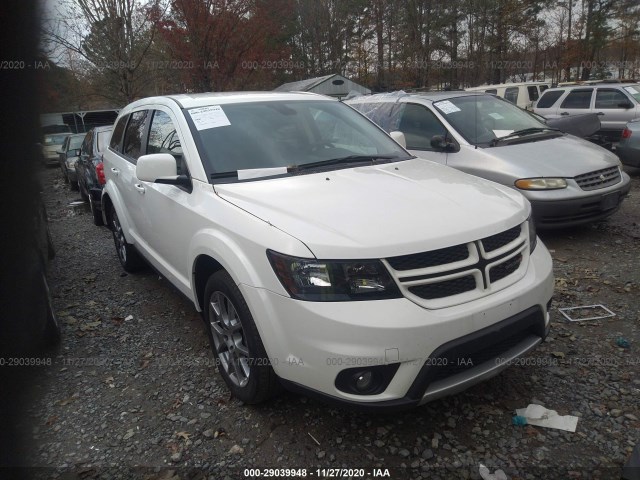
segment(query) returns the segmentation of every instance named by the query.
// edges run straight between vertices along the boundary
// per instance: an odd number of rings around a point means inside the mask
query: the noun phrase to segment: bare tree
[[[46,23],[43,32],[43,46],[48,53],[71,51],[86,61],[86,70],[78,73],[83,74],[86,81],[94,86],[92,93],[117,104],[127,103],[142,95],[149,83],[148,75],[151,69],[146,60],[156,33],[156,25],[166,10],[165,0],[65,0],[59,4],[57,19]]]

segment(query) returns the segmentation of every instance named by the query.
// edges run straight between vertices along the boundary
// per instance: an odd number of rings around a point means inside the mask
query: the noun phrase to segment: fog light
[[[367,391],[373,385],[374,381],[374,374],[370,371],[366,371],[355,375],[356,379],[355,384],[356,389],[362,392]]]
[[[366,369],[360,368],[352,368],[343,370],[336,376],[335,385],[338,390],[348,393],[358,395],[375,395],[384,392],[393,378],[399,367],[400,363],[374,366]]]

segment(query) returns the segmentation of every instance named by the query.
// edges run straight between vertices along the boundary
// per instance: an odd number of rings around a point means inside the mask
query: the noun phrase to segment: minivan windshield
[[[534,133],[544,130],[550,130],[547,126],[516,106],[502,99],[489,95],[470,95],[451,98],[443,101],[434,102],[434,106],[439,110],[450,124],[472,145],[485,146],[492,145],[495,140],[517,132],[527,132]]]
[[[217,177],[242,170],[263,169],[306,169],[334,168],[339,164],[350,165],[364,162],[391,161],[412,158],[400,146],[371,122],[349,107],[337,101],[283,101],[279,100],[228,104],[190,109],[187,115],[191,117],[194,136],[199,137],[198,147],[207,171]]]

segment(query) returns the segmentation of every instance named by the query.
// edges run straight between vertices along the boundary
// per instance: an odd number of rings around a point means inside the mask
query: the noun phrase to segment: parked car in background
[[[58,165],[59,154],[58,154],[65,140],[72,133],[53,133],[44,135],[42,147],[43,161],[44,165]]]
[[[616,145],[616,152],[623,164],[633,167],[640,167],[640,119],[628,122],[623,131],[620,142]]]
[[[422,94],[384,94],[357,97],[346,102],[389,132],[399,131],[403,133],[407,148],[415,155],[503,184],[522,193],[532,204],[534,218],[538,226],[544,228],[568,227],[603,219],[617,210],[630,188],[630,177],[622,171],[620,161],[613,153],[586,141],[552,128],[537,120],[534,116],[495,96],[470,92],[435,92]]]
[[[413,157],[371,122],[334,98],[305,93],[264,92],[177,95],[142,99],[124,108],[117,119],[109,148],[104,152],[106,183],[102,199],[106,219],[112,229],[118,258],[126,271],[136,270],[144,258],[202,310],[219,372],[234,396],[247,403],[258,403],[277,392],[278,384],[330,400],[367,408],[407,408],[456,392],[492,376],[547,337],[549,304],[553,289],[551,255],[535,236],[527,199],[512,189]]]
[[[599,133],[612,142],[619,141],[626,123],[640,117],[640,84],[624,83],[597,83],[586,85],[559,87],[546,90],[534,106],[533,111],[547,118],[551,118],[589,113],[595,113],[600,117],[601,129]]]
[[[65,139],[61,149],[58,153],[59,155],[59,161],[63,177],[66,183],[69,183],[72,189],[77,190],[78,186],[75,164],[79,158],[81,148],[85,135],[84,133],[80,134],[75,134],[67,136]]]
[[[80,156],[75,165],[77,178],[78,187],[81,195],[84,200],[89,202],[94,224],[98,226],[103,225],[101,202],[102,189],[105,183],[103,156],[104,151],[108,145],[113,126],[103,126],[94,128],[88,131],[81,146]]]
[[[510,83],[490,85],[486,85],[475,87],[466,88],[464,91],[483,92],[495,95],[505,99],[523,109],[532,110],[532,104],[541,96],[544,91],[550,87],[550,83],[540,82],[523,82],[521,83]]]

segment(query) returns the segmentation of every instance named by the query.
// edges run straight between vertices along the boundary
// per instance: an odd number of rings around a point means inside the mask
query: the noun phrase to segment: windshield
[[[397,159],[412,158],[389,137],[369,121],[349,107],[336,101],[295,101],[273,101],[242,103],[191,109],[189,112],[200,140],[199,145],[205,165],[209,173],[223,173],[241,170],[298,167],[309,164],[322,169],[322,162],[350,157],[382,156]]]
[[[55,134],[53,135],[46,135],[44,138],[44,144],[47,145],[62,145],[67,136],[70,136],[67,134],[61,134],[57,135]]]
[[[631,95],[638,102],[640,102],[640,84],[635,84],[637,85],[632,85],[623,87],[625,91]]]
[[[516,106],[499,98],[488,95],[475,95],[453,98],[437,102],[433,104],[453,127],[472,145],[488,145],[494,140],[505,136],[517,131],[533,128],[548,128],[547,126]]]

